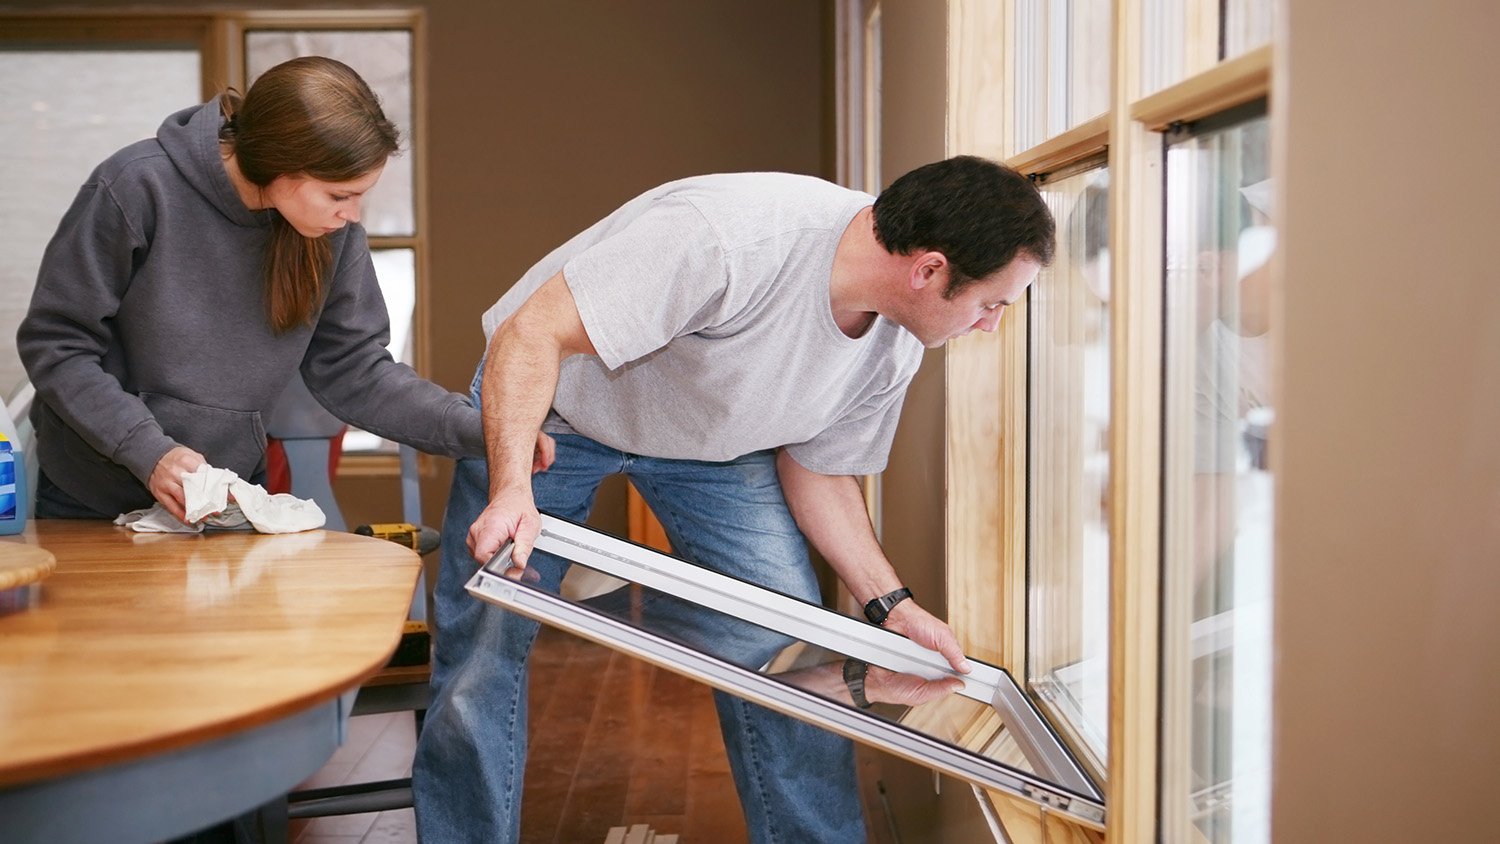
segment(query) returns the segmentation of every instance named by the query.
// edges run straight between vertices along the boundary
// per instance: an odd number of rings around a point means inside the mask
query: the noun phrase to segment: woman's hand
[[[534,474],[547,471],[555,460],[556,452],[556,444],[554,439],[546,433],[539,430],[533,458],[532,473]]]
[[[148,489],[156,500],[177,520],[184,521],[186,512],[182,475],[193,472],[206,463],[205,458],[197,452],[184,446],[177,446],[166,453],[158,462],[148,480]]]

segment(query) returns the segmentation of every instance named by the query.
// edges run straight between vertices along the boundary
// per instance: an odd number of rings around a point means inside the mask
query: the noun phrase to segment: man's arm
[[[862,605],[875,598],[901,588],[901,582],[879,546],[870,523],[858,482],[854,477],[823,475],[804,468],[784,450],[778,453],[778,475],[792,515],[805,536],[833,567],[840,578]],[[971,669],[950,627],[908,599],[900,602],[892,609],[883,626],[943,655],[956,670],[967,674]]]
[[[489,503],[469,531],[468,542],[471,553],[480,563],[489,560],[509,538],[516,540],[511,562],[518,568],[525,565],[539,532],[539,518],[532,493],[531,474],[537,462],[551,463],[538,453],[547,443],[538,435],[555,395],[561,361],[574,354],[596,354],[561,271],[538,288],[493,334],[487,351],[482,387],[482,408],[489,477]]]

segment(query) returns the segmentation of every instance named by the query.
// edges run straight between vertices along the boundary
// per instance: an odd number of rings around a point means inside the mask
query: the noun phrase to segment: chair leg
[[[283,795],[263,805],[256,810],[236,818],[234,824],[234,839],[237,844],[287,844],[289,837],[288,813],[289,807],[287,796]]]

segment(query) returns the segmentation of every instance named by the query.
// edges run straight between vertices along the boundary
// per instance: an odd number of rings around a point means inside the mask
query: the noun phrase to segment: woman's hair
[[[974,156],[958,156],[919,167],[898,178],[878,196],[873,208],[875,234],[880,243],[892,254],[910,255],[920,251],[936,251],[946,255],[952,270],[945,298],[951,298],[967,285],[1004,267],[1021,252],[1045,266],[1052,261],[1055,243],[1055,225],[1051,214],[1032,182],[1011,168]]]
[[[361,77],[345,64],[323,56],[294,58],[271,68],[258,78],[242,98],[232,87],[221,94],[220,105],[224,120],[219,139],[230,147],[245,178],[262,189],[282,175],[300,175],[327,182],[348,182],[376,170],[399,149],[399,133],[393,123],[386,118],[375,95]],[[326,238],[306,238],[277,214],[265,260],[267,312],[273,329],[279,334],[302,324],[310,324],[321,303],[332,253]]]

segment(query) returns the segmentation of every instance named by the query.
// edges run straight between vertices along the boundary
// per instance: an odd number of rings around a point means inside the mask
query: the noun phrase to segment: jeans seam
[[[533,627],[527,638],[521,660],[517,660],[516,669],[512,677],[512,684],[515,692],[511,700],[511,706],[507,726],[507,734],[514,737],[516,733],[520,703],[525,694],[529,664],[529,656],[540,627]],[[512,752],[508,754],[509,766],[507,798],[512,797],[518,793],[518,786],[525,786],[520,780],[524,777],[524,769],[518,773],[516,762],[516,742],[511,741]]]
[[[759,800],[758,809],[762,816],[765,830],[772,843],[780,840],[773,818],[769,810],[770,799],[763,780],[761,763],[754,723],[747,711],[747,705],[745,701],[737,699],[732,702],[740,712],[740,720],[744,729],[746,740],[746,750]]]

